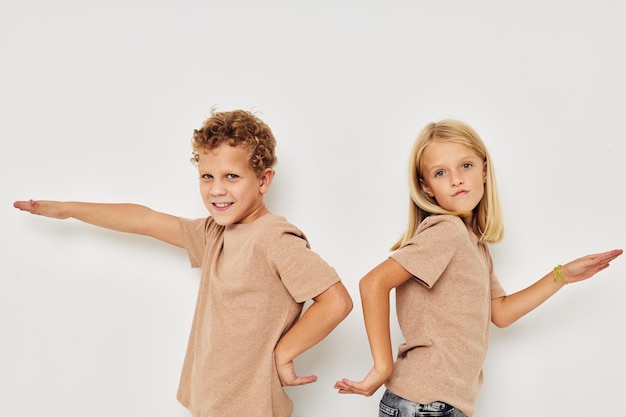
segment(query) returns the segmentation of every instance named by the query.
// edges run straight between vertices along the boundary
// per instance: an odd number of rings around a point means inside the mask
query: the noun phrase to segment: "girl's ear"
[[[266,168],[259,177],[260,185],[260,190],[261,194],[263,194],[267,192],[274,176],[275,172],[272,168]]]
[[[420,187],[421,187],[423,192],[428,196],[432,198],[434,197],[434,193],[432,193],[432,190],[428,186],[423,179],[420,178],[419,181]]]
[[[483,184],[487,183],[486,182],[487,174],[487,161],[485,161],[483,167]]]

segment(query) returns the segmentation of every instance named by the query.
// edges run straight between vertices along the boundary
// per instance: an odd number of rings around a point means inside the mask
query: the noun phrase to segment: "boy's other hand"
[[[282,365],[276,364],[277,369],[279,378],[282,386],[295,386],[309,384],[317,381],[317,376],[313,375],[306,376],[300,377],[296,375],[294,365],[292,360],[286,364]]]

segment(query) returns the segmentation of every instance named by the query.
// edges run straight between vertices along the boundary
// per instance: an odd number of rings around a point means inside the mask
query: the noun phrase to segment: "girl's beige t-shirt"
[[[405,342],[400,345],[393,374],[386,383],[386,388],[397,395],[414,402],[426,404],[435,401],[443,401],[456,407],[469,417],[474,413],[475,399],[482,383],[482,366],[488,349],[491,314],[491,300],[506,295],[493,271],[492,261],[487,246],[479,242],[477,237],[458,216],[435,215],[427,218],[420,224],[413,238],[390,256],[415,277],[396,288],[396,306],[398,319]]]
[[[252,222],[224,227],[216,224],[211,218],[191,220],[180,218],[183,241],[193,267],[202,267],[202,273],[194,316],[177,397],[194,417],[234,416],[263,417],[289,417],[293,410],[293,403],[281,387],[273,359],[273,351],[279,339],[298,319],[305,301],[318,295],[340,280],[336,272],[319,255],[312,251],[304,234],[282,217],[271,214],[267,214]]]

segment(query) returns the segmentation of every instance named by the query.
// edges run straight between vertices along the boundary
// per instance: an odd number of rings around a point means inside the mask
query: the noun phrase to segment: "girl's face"
[[[268,190],[273,174],[273,170],[267,168],[259,178],[249,164],[246,151],[240,147],[234,147],[222,142],[217,148],[210,150],[206,149],[199,152],[198,166],[200,179],[200,189],[203,201],[215,221],[219,224],[225,226],[238,223],[248,223],[269,212],[264,204],[263,194]]]
[[[451,212],[470,213],[476,207],[483,197],[486,178],[486,169],[485,162],[471,148],[459,143],[434,141],[427,146],[422,155],[421,175],[420,184],[423,190],[429,197],[434,198],[441,207]]]

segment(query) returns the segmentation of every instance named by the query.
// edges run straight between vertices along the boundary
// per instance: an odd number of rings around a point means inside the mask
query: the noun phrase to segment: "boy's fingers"
[[[28,211],[32,213],[37,205],[37,202],[31,199],[32,200],[24,201],[15,201],[13,205],[14,207],[24,211]]]

